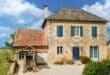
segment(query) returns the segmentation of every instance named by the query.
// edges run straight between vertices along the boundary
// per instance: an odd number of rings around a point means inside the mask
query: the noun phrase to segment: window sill
[[[73,38],[77,39],[82,38],[82,36],[70,36]]]

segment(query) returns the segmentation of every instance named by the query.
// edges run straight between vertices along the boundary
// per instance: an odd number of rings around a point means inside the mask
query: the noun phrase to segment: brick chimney
[[[47,18],[48,16],[48,6],[46,5],[44,5],[44,18]]]

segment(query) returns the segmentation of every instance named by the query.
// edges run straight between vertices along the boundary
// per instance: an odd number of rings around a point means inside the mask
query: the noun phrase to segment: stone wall
[[[110,42],[107,46],[107,56],[109,60],[110,58]]]
[[[81,47],[82,51],[83,49],[83,54],[86,56],[90,57],[90,52],[89,50],[90,46],[99,46],[99,60],[102,60],[107,58],[106,40],[105,35],[105,25],[103,23],[95,22],[97,23],[89,22],[77,22],[61,21],[47,21],[45,25],[46,25],[45,28],[46,32],[48,36],[49,45],[48,56],[48,63],[53,63],[57,60],[59,60],[64,57],[66,57],[68,59],[73,59],[72,56],[72,47],[76,46]],[[76,37],[71,37],[71,26],[83,26],[83,37],[79,37],[75,38]],[[56,34],[56,26],[58,25],[62,25],[63,27],[63,37],[57,37]],[[98,31],[97,38],[95,38],[91,37],[91,26],[96,26],[98,27]],[[57,55],[57,46],[63,46],[64,50],[63,54],[59,55]],[[81,55],[81,50],[80,53]]]

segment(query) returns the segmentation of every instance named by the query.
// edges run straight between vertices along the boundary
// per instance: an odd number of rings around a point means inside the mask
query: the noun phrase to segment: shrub
[[[55,61],[54,65],[55,64],[63,65],[64,63],[65,62],[61,60],[59,61]]]
[[[74,61],[72,60],[61,60],[59,61],[55,61],[54,64],[60,64],[58,65],[69,64],[74,64]]]
[[[89,57],[85,56],[81,56],[80,59],[83,64],[89,63],[91,60]]]
[[[74,64],[74,61],[72,60],[66,60],[66,64]]]
[[[105,60],[101,62],[93,62],[86,64],[85,69],[84,67],[83,75],[110,75],[110,60]]]

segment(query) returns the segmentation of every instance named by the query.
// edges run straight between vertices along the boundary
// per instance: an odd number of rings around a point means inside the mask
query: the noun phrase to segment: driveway
[[[80,65],[76,64],[74,65],[47,65],[37,66],[38,70],[38,72],[30,72],[22,73],[20,70],[18,74],[19,75],[82,75],[82,70],[83,72],[84,65]]]

